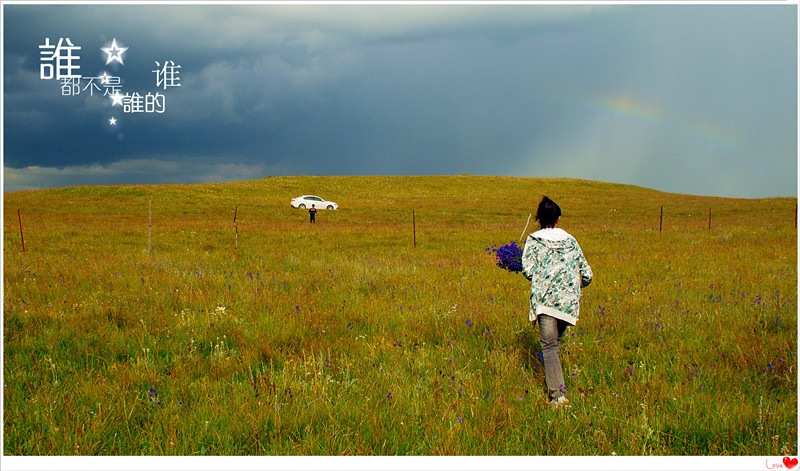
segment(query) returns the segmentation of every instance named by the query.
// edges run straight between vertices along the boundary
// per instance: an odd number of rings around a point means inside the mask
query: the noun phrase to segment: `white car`
[[[338,204],[331,201],[327,201],[320,197],[312,195],[305,195],[291,199],[291,205],[295,208],[304,209],[309,208],[313,205],[315,205],[316,209],[323,209],[334,210],[338,209]]]

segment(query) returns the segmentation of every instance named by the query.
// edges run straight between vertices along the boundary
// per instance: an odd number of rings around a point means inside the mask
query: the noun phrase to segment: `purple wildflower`
[[[511,243],[507,244],[495,249],[496,248],[486,249],[495,253],[497,260],[497,266],[512,272],[522,272],[522,255],[523,249],[517,245],[513,240]]]

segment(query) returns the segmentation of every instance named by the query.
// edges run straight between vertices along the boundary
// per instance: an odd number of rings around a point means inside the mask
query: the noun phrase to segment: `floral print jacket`
[[[523,274],[531,281],[530,312],[529,319],[535,322],[540,314],[545,314],[565,321],[572,325],[577,323],[579,315],[579,301],[582,289],[591,283],[593,274],[576,239],[561,228],[545,228],[530,234],[526,242],[522,257]]]

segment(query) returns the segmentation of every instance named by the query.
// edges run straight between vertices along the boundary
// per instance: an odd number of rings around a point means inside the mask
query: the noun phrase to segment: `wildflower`
[[[522,248],[516,245],[516,244],[513,240],[510,244],[504,245],[496,249],[492,248],[492,249],[487,248],[486,251],[491,251],[495,253],[497,260],[497,266],[512,272],[522,272]]]
[[[460,416],[458,419],[458,423],[462,423],[462,419]]]
[[[466,325],[470,327],[474,326],[473,325],[473,324],[470,319],[467,319],[465,322]]]

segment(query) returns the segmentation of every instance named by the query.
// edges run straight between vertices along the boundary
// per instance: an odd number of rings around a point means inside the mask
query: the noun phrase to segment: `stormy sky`
[[[797,192],[797,5],[686,5],[412,5],[193,5],[3,4],[3,191],[94,184],[223,182],[283,175],[441,175],[462,174],[576,178],[632,184],[671,192],[734,197],[796,196]],[[66,38],[80,50],[72,50],[79,94],[56,78],[55,56],[66,57]],[[113,78],[128,107],[103,95],[112,82],[95,87],[103,76]],[[139,110],[134,104],[149,95],[151,108]],[[122,52],[109,62],[112,40]]]

